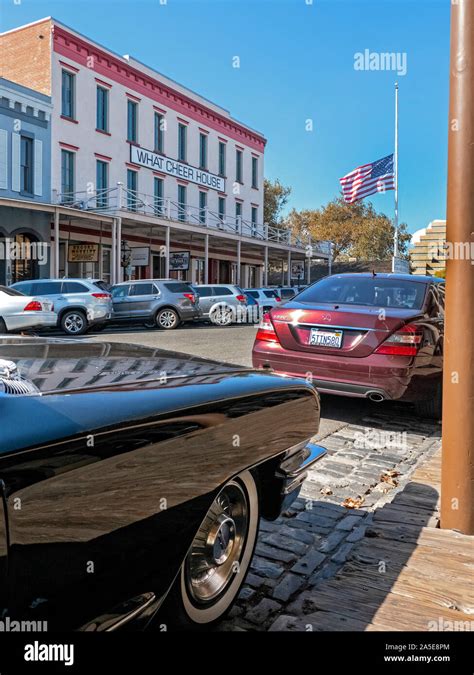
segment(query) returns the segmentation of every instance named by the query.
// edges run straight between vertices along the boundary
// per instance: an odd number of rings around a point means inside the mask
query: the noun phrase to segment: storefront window
[[[11,283],[15,283],[20,281],[39,278],[38,260],[34,253],[34,244],[39,240],[35,237],[28,234],[19,234],[15,238],[17,250],[22,252],[18,258],[11,261]]]

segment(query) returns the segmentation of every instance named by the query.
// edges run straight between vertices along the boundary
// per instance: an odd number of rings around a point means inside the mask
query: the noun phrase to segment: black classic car
[[[320,401],[313,387],[301,380],[140,346],[22,337],[1,337],[0,342],[0,602],[1,615],[17,621],[46,621],[48,629],[99,631],[128,627],[206,628],[223,617],[238,594],[252,559],[260,517],[273,520],[295,499],[309,466],[325,453],[322,448],[310,442],[319,427]]]

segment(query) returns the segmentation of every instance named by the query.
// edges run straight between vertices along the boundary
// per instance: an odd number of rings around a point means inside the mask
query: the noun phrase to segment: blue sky
[[[449,42],[449,0],[233,0],[40,0],[0,0],[0,30],[5,30],[50,15],[121,54],[129,54],[230,110],[234,117],[263,132],[267,138],[266,175],[292,187],[290,208],[317,208],[339,194],[339,178],[357,166],[380,158],[393,151],[394,106],[393,85],[398,78],[400,89],[399,221],[406,221],[411,232],[426,226],[430,220],[445,217],[448,108]],[[407,55],[407,75],[384,71],[355,71],[354,54],[367,49],[371,52],[394,52]],[[393,216],[393,192],[371,198],[376,208]],[[240,69],[232,68],[233,56],[240,56]],[[305,121],[313,120],[313,131],[305,130]]]

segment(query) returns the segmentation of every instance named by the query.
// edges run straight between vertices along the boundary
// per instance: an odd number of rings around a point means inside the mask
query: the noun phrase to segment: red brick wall
[[[9,33],[0,37],[0,76],[38,91],[47,95],[51,95],[51,59],[52,23],[49,19],[44,21]]]

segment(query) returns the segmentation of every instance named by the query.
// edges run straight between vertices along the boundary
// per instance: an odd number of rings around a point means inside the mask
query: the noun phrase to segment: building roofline
[[[0,37],[22,30],[29,27],[50,21],[53,26],[57,26],[85,41],[99,48],[105,52],[118,59],[125,65],[139,70],[141,67],[149,71],[149,76],[163,79],[163,84],[172,88],[173,86],[181,88],[183,94],[201,101],[203,105],[212,106],[211,110],[237,124],[266,142],[266,139],[263,133],[247,125],[231,115],[230,111],[188,87],[162,73],[155,68],[146,64],[135,57],[131,55],[127,57],[118,53],[94,39],[87,36],[50,15],[37,20],[9,30],[4,32],[0,33]]]
[[[38,91],[24,85],[18,83],[7,78],[0,76],[0,89],[3,88],[6,90],[12,90],[16,92],[21,95],[34,99],[48,107],[52,107],[52,101],[51,97]]]

